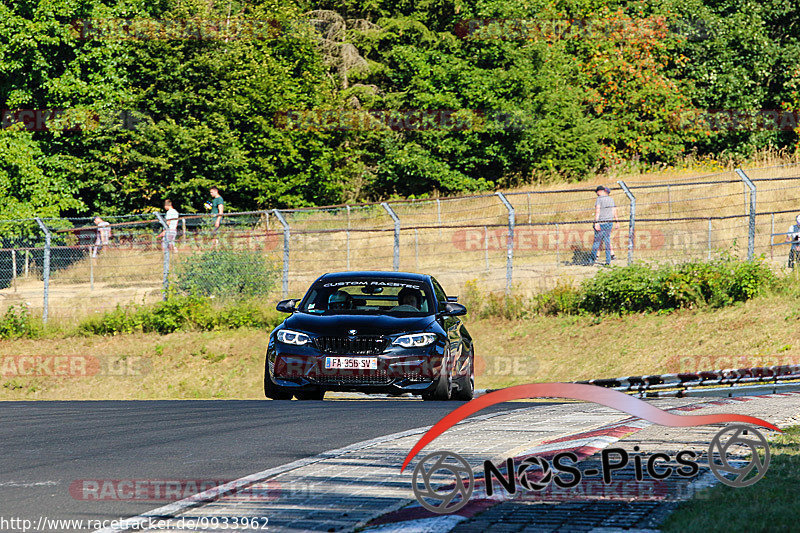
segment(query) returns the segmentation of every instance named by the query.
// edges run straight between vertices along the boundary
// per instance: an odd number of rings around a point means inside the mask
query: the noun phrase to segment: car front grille
[[[323,384],[343,384],[348,385],[353,384],[355,385],[359,384],[372,385],[387,384],[393,381],[385,371],[369,371],[372,373],[364,373],[349,375],[344,374],[334,375],[320,375],[312,378],[316,383]]]
[[[376,355],[382,353],[385,349],[387,345],[387,341],[384,337],[374,336],[340,337],[329,336],[323,336],[315,339],[315,344],[318,349],[326,354],[341,355]]]

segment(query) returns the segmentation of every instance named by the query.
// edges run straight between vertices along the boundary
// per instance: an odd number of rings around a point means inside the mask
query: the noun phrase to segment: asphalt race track
[[[115,519],[136,515],[164,505],[168,501],[87,501],[70,496],[69,486],[77,480],[173,480],[177,479],[230,480],[323,452],[384,435],[433,424],[462,402],[427,402],[408,400],[348,400],[316,402],[224,401],[32,402],[0,402],[0,442],[3,448],[0,463],[0,506],[4,517],[38,518]],[[508,404],[488,409],[484,412],[508,410],[526,405]]]

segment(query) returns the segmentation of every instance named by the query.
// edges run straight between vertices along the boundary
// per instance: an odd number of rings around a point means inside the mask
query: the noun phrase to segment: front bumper
[[[271,344],[267,358],[267,369],[276,385],[290,389],[298,390],[323,388],[332,391],[354,391],[399,393],[408,392],[420,394],[435,386],[444,361],[444,352],[443,347],[436,345],[415,350],[389,349],[384,353],[375,355],[354,355],[349,357],[377,359],[377,369],[325,369],[325,357],[341,357],[343,356],[322,353],[310,347],[276,350]]]

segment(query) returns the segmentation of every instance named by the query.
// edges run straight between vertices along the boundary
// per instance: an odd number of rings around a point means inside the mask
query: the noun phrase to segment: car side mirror
[[[444,307],[444,311],[442,314],[445,316],[462,316],[467,314],[467,308],[463,305],[458,303],[452,302],[447,302]]]
[[[288,313],[294,313],[296,309],[296,305],[299,300],[293,299],[289,299],[287,300],[282,300],[277,304],[276,309],[281,312]]]

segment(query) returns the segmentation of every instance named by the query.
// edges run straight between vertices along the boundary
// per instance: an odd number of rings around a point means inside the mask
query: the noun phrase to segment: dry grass
[[[526,321],[513,322],[494,320],[479,321],[470,324],[470,331],[477,340],[477,352],[485,357],[484,373],[478,381],[481,387],[494,388],[535,381],[564,381],[686,371],[749,367],[776,364],[800,364],[800,303],[789,297],[761,297],[742,304],[719,310],[680,310],[667,315],[649,314],[635,314],[621,317],[541,317]]]
[[[624,317],[540,317],[524,321],[470,320],[465,321],[476,342],[476,385],[480,388],[494,388],[531,382],[566,381],[606,377],[775,364],[800,363],[800,303],[790,297],[761,297],[744,304],[720,310],[684,310],[665,315],[632,315]],[[103,368],[122,359],[142,370],[138,374],[64,378],[0,377],[0,399],[116,399],[261,398],[266,331],[242,330],[211,332],[183,332],[167,335],[141,334],[112,337],[79,337],[0,341],[0,369],[5,357],[23,355],[86,355],[98,358]]]
[[[131,399],[262,398],[263,360],[266,344],[266,332],[243,329],[234,331],[204,332],[184,332],[161,336],[156,334],[138,334],[113,337],[81,337],[29,340],[4,341],[0,343],[0,362],[10,356],[81,356],[97,359],[99,368],[106,369],[93,376],[83,376],[79,371],[75,377],[0,377],[0,399]]]

